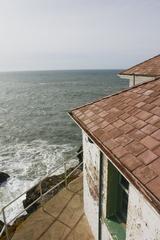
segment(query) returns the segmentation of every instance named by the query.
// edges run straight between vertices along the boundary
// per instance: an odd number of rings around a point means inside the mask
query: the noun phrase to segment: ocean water
[[[41,71],[0,73],[0,171],[4,171],[10,175],[10,179],[0,187],[0,209],[17,196],[35,184],[38,180],[65,160],[69,160],[79,147],[81,143],[81,132],[74,122],[70,118],[67,113],[70,109],[86,103],[128,87],[128,81],[117,77],[118,70],[78,70],[74,71]],[[22,201],[25,196],[7,210],[7,218],[11,219],[22,205]],[[71,161],[76,161],[76,158]]]

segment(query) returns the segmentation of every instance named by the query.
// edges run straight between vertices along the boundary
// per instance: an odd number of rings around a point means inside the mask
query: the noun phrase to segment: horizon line
[[[32,69],[18,70],[7,70],[1,71],[0,69],[0,73],[7,73],[22,72],[38,72],[53,71],[92,71],[96,70],[94,71],[101,70],[123,70],[123,68],[81,68],[79,69],[36,69],[30,70]]]

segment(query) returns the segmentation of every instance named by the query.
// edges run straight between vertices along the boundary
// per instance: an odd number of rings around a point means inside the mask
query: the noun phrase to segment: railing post
[[[5,228],[5,229],[7,240],[10,240],[9,235],[8,228],[7,224],[6,219],[4,208],[2,210],[3,217]]]
[[[40,203],[42,207],[42,205],[43,194],[42,191],[42,182],[41,180],[39,184],[40,196]]]
[[[65,185],[66,189],[68,184],[67,183],[67,174],[66,161],[64,159],[64,175],[65,181]]]

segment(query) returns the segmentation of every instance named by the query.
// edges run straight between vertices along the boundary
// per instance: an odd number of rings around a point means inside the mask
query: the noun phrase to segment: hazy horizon
[[[16,72],[14,73],[21,72],[38,72],[53,71],[113,71],[115,70],[120,71],[125,69],[113,68],[108,69],[106,68],[107,69],[103,68],[92,68],[94,69],[88,68],[84,69],[80,68],[78,69],[35,69],[29,70],[31,69],[18,70],[14,70],[0,71],[0,73],[12,73]]]
[[[160,10],[160,1],[156,0],[143,0],[138,2],[134,1],[120,0],[103,0],[99,1],[95,0],[76,0],[58,0],[18,0],[12,1],[10,0],[0,1],[0,33],[1,37],[0,48],[0,72],[25,71],[54,70],[115,69],[125,69],[130,67],[147,59],[159,54],[160,50],[159,44],[160,40],[160,32],[156,30],[160,28],[159,14]]]

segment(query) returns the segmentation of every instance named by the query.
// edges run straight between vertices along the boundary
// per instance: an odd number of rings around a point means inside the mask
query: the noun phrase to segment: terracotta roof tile
[[[154,115],[160,116],[160,107],[157,106],[151,110],[151,113],[156,114]]]
[[[142,108],[143,110],[148,111],[149,111],[154,108],[154,104],[145,104]]]
[[[139,119],[133,116],[131,116],[126,119],[124,120],[128,123],[133,123],[137,121]]]
[[[158,130],[154,132],[151,136],[155,138],[160,141],[160,129],[158,129]]]
[[[160,122],[160,117],[156,116],[158,115],[153,115],[152,117],[146,120],[147,123],[154,124],[158,122]]]
[[[136,117],[137,117],[142,120],[146,120],[152,116],[152,114],[150,112],[144,111],[143,110],[141,111],[138,113],[137,113]]]
[[[93,131],[93,134],[97,136],[99,138],[100,137],[105,133],[104,130],[100,129],[96,129],[98,130]]]
[[[144,145],[137,141],[134,141],[130,143],[126,146],[126,149],[134,155],[136,156],[145,151],[146,149],[146,147]]]
[[[115,129],[113,128],[115,127],[110,124],[108,124],[104,129],[106,133],[113,129]]]
[[[113,123],[114,126],[118,128],[124,125],[125,123],[125,122],[119,119]]]
[[[158,79],[153,81],[144,83],[142,84],[121,92],[89,104],[76,109],[71,112],[71,115],[87,134],[92,137],[92,138],[103,152],[107,155],[109,154],[109,158],[116,164],[121,164],[124,175],[129,173],[130,181],[138,187],[142,185],[145,190],[146,188],[146,195],[149,194],[149,200],[153,196],[159,196],[157,192],[157,188],[154,189],[154,183],[153,179],[160,177],[160,173],[159,169],[160,163],[160,111],[159,103],[160,97],[160,79]],[[156,204],[153,206],[159,206],[160,211],[160,199],[158,198]],[[152,185],[145,185],[152,181],[153,181]],[[136,181],[132,181],[132,177],[136,178]],[[152,198],[153,202],[155,203],[155,198]]]
[[[104,144],[107,148],[111,149],[111,150],[119,146],[119,143],[113,139],[110,139],[106,141],[105,140]]]
[[[143,93],[143,94],[149,96],[147,95],[151,95],[151,93],[155,92],[152,90],[148,90],[144,92]]]
[[[128,136],[124,134],[125,135],[120,135],[119,137],[115,138],[116,142],[118,142],[118,144],[122,145],[120,146],[125,146],[134,140]]]
[[[139,108],[146,104],[145,102],[140,102],[135,105],[135,106]]]
[[[109,125],[109,123],[108,122],[104,120],[103,122],[99,123],[99,127],[103,128],[102,129]]]
[[[149,135],[156,131],[158,128],[150,124],[147,124],[146,126],[141,129],[141,131]]]
[[[160,146],[156,148],[152,151],[159,156],[160,156]]]
[[[160,198],[160,177],[158,177],[156,178],[151,181],[146,185],[149,190],[158,198]]]
[[[153,179],[158,176],[155,171],[151,169],[151,168],[147,166],[142,166],[144,167],[140,167],[133,171],[133,174],[144,184],[148,183],[149,182]]]
[[[123,125],[120,129],[125,133],[127,133],[133,130],[135,128],[133,126],[129,124],[127,124]]]
[[[134,66],[126,70],[121,72],[121,73],[118,74],[122,75],[131,75],[136,74],[134,75],[149,76],[160,76],[160,55],[158,55],[148,60]]]
[[[147,136],[141,140],[141,143],[145,145],[147,148],[151,150],[157,147],[160,143],[160,142],[153,138],[154,137]]]
[[[156,124],[155,122],[155,126],[159,128],[160,128],[160,122],[159,120]]]
[[[160,158],[157,158],[157,159],[150,163],[148,166],[157,173],[158,176],[160,176]]]
[[[130,170],[132,171],[143,164],[142,163],[141,161],[136,158],[138,157],[136,157],[131,154],[128,154],[124,156],[121,158],[122,163]]]
[[[140,140],[146,136],[147,135],[143,132],[139,130],[135,129],[134,129],[127,134],[127,135],[131,137],[133,139],[138,140],[136,141]]]
[[[135,128],[140,129],[144,127],[147,123],[142,120],[137,120],[137,121],[132,123],[132,124]]]
[[[137,108],[135,108],[133,109],[127,113],[131,116],[134,116],[139,113],[140,113],[141,110]]]
[[[126,113],[125,113],[121,115],[120,116],[119,118],[123,120],[128,119],[126,118],[130,117],[130,115]]]
[[[86,124],[86,125],[92,122],[91,121],[90,119],[86,119],[85,121],[84,119],[84,124]]]
[[[103,111],[98,114],[100,117],[104,117],[109,113],[107,111]]]
[[[153,103],[155,100],[155,98],[150,96],[148,99],[147,98],[145,102],[149,105],[151,105],[151,103],[154,107],[155,105]],[[147,108],[147,110],[148,110],[148,109]]]
[[[95,124],[100,123],[103,121],[104,121],[104,119],[100,117],[96,119],[95,120]]]
[[[116,138],[121,135],[123,134],[122,130],[121,130],[117,128],[115,128],[111,129],[108,133],[108,134],[110,137],[111,138]]]
[[[87,124],[85,122],[88,120],[86,120],[84,121],[85,125],[88,125],[87,126],[89,129],[95,127],[95,123],[94,122],[90,122]]]
[[[156,100],[151,103],[155,105],[157,106],[160,106],[160,99],[156,99]]]
[[[100,128],[97,126],[93,126],[93,127],[89,129],[91,130],[89,131],[94,132],[98,129]]]
[[[125,155],[129,153],[128,152],[124,147],[120,146],[118,147],[113,149],[113,152],[116,157],[120,158]]]
[[[148,164],[155,160],[158,156],[151,151],[149,150],[144,151],[146,152],[141,153],[138,157],[142,162],[143,160],[143,163],[147,165]]]

